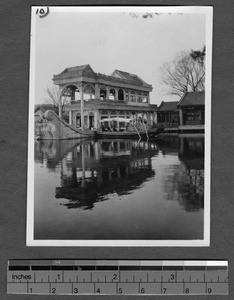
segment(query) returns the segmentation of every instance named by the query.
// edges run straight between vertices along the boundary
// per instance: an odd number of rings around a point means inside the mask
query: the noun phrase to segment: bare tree
[[[202,49],[204,50],[200,51],[182,52],[177,55],[173,61],[165,63],[161,68],[162,74],[162,80],[164,85],[167,89],[167,92],[171,95],[175,95],[181,97],[185,92],[194,91],[203,91],[205,87],[205,66],[204,62],[205,56],[205,48]]]
[[[52,87],[47,87],[45,91],[47,96],[45,100],[46,100],[46,103],[51,104],[58,109],[59,105],[60,94],[60,90],[59,90],[58,86],[50,86]],[[63,108],[63,103],[61,103],[61,104]]]

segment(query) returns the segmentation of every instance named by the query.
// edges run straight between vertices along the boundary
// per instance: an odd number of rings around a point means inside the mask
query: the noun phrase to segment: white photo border
[[[37,19],[36,10],[42,8],[46,11],[47,7],[41,7],[33,6],[31,10],[31,33],[30,56],[30,74],[29,97],[28,132],[28,159],[27,182],[27,214],[26,237],[26,246],[58,246],[101,247],[206,247],[210,245],[210,190],[211,188],[210,183],[211,169],[210,165],[211,159],[211,86],[212,64],[212,48],[213,26],[213,7],[209,6],[170,6],[166,7],[154,6],[110,6],[58,7],[60,6],[49,7],[54,12],[58,11],[75,12],[93,12],[97,13],[112,12],[156,13],[170,13],[174,14],[178,13],[189,14],[202,14],[206,15],[206,68],[205,91],[205,171],[204,212],[204,240],[35,240],[34,237],[34,141],[34,117],[35,83],[35,69],[36,17]]]

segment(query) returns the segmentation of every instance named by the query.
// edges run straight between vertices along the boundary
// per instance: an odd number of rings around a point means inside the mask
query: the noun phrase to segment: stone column
[[[85,161],[84,148],[84,144],[81,145],[82,153],[82,179],[81,186],[84,187],[85,185]]]
[[[97,84],[95,84],[95,99],[99,99],[100,97],[100,92],[99,85]]]
[[[110,88],[106,87],[106,99],[109,100],[109,89]]]
[[[62,118],[62,98],[60,94],[59,98],[58,103],[59,117]]]
[[[183,112],[181,108],[180,107],[179,112],[180,124],[178,125],[182,126],[183,124]]]
[[[89,113],[87,111],[87,127],[90,128],[90,122]]]
[[[70,109],[69,114],[69,125],[72,125],[72,111]]]
[[[111,114],[112,113],[108,112],[108,118],[110,118]],[[108,121],[108,127],[110,127],[110,121]]]
[[[80,107],[81,113],[81,128],[83,131],[84,127],[84,105],[83,92],[83,88],[81,85],[79,88],[81,95],[81,103]]]
[[[184,153],[184,139],[181,135],[180,140],[180,148],[179,153],[182,157]]]
[[[95,110],[94,115],[94,126],[97,130],[98,124],[98,110]]]
[[[153,119],[155,124],[159,123],[158,122],[158,116],[157,112],[154,112],[153,115]]]
[[[115,98],[113,99],[118,100],[118,89],[115,89]]]

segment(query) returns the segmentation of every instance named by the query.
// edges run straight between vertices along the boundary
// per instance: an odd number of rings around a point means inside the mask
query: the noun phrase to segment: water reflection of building
[[[49,150],[45,153],[43,146],[37,148],[43,151],[43,156],[49,158],[49,164],[47,163],[48,168],[60,165],[61,171],[61,179],[60,186],[56,188],[55,197],[60,198],[68,199],[70,202],[63,204],[69,208],[73,208],[92,209],[95,202],[103,201],[107,199],[107,194],[125,195],[135,190],[140,188],[143,183],[156,175],[151,164],[151,157],[157,153],[158,149],[156,145],[152,143],[123,140],[104,140],[98,141],[91,140],[87,141],[81,141],[70,147],[64,148],[65,144],[59,147],[56,143],[52,142],[54,146],[54,151],[51,143]],[[36,158],[40,157],[37,150]]]
[[[189,137],[180,136],[179,141],[179,158],[182,164],[174,166],[173,171],[168,174],[165,180],[165,189],[167,196],[167,200],[177,200],[180,204],[187,211],[194,211],[199,210],[204,208],[204,135],[197,136],[195,137],[190,135]]]
[[[43,164],[48,169],[60,174],[60,182],[55,191],[55,197],[62,199],[66,199],[69,201],[63,201],[63,205],[72,208],[92,209],[96,202],[104,201],[110,198],[108,194],[126,195],[142,187],[145,182],[152,179],[155,175],[154,167],[152,165],[152,157],[159,155],[159,163],[161,152],[166,161],[161,174],[163,177],[163,187],[165,199],[169,200],[178,201],[183,208],[188,212],[203,209],[204,205],[204,138],[202,135],[194,137],[194,135],[189,137],[168,136],[157,143],[148,143],[144,141],[140,142],[131,140],[103,140],[97,141],[93,140],[75,141],[44,141],[36,142],[35,153],[35,161]],[[167,157],[171,160],[167,163]],[[177,163],[179,158],[181,163]]]
[[[173,155],[173,154],[177,156],[178,154],[178,150],[180,146],[180,141],[178,137],[178,135],[167,135],[162,138],[162,139],[158,141],[158,145],[160,149],[161,150],[163,155],[169,154]]]

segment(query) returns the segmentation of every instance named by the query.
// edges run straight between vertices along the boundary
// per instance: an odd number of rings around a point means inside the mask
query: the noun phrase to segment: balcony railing
[[[162,123],[158,123],[157,122],[156,127],[161,128],[176,128],[180,125],[178,123],[174,123],[164,122]]]
[[[192,121],[185,121],[185,124],[183,125],[204,125],[204,123],[200,120],[194,120]]]

